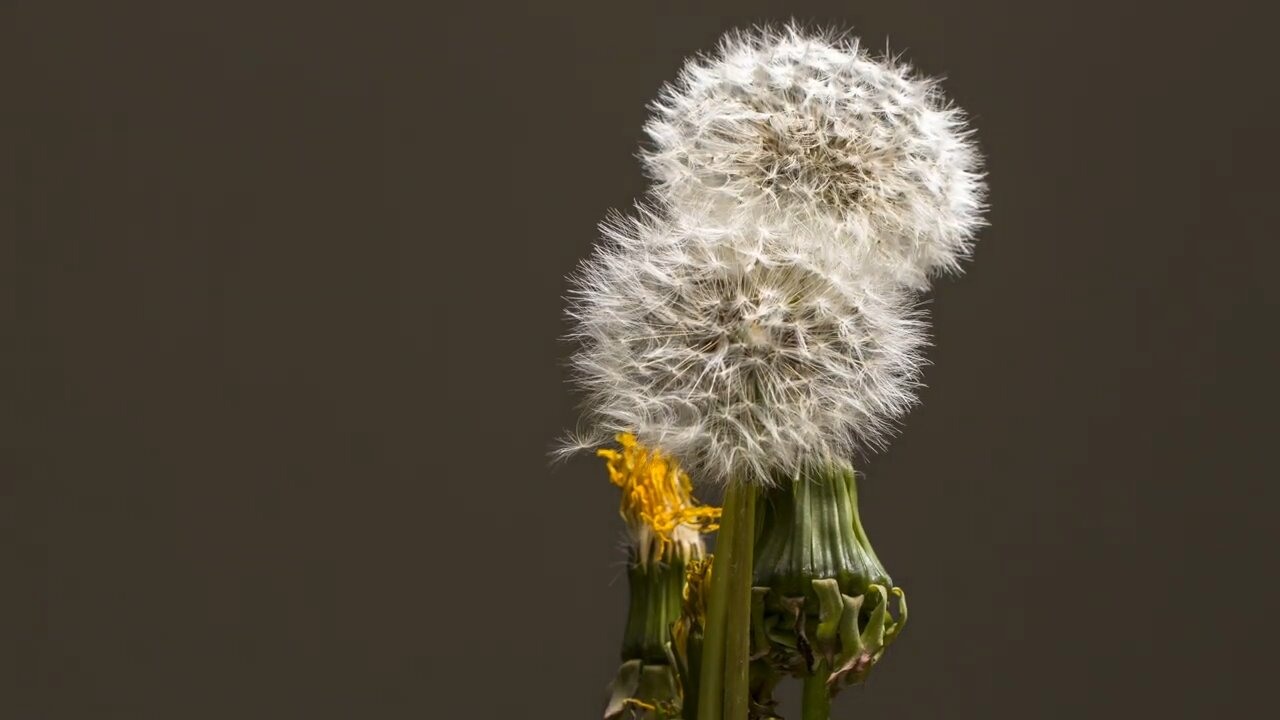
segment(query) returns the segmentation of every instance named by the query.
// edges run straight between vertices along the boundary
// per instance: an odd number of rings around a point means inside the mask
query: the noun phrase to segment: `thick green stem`
[[[746,720],[749,706],[749,674],[752,560],[755,531],[755,488],[736,482],[727,489],[716,546],[704,639],[697,715],[700,720]]]
[[[831,699],[827,683],[829,668],[825,661],[820,661],[813,672],[805,675],[803,682],[802,707],[802,720],[829,720]]]
[[[726,502],[733,501],[737,526],[733,540],[732,556],[728,564],[730,577],[727,589],[726,635],[724,701],[724,720],[747,720],[750,700],[750,632],[753,577],[753,549],[755,537],[756,493],[754,486],[738,485],[731,490]]]
[[[720,720],[722,711],[724,668],[726,601],[726,590],[728,579],[727,562],[737,521],[726,505],[723,511],[717,536],[711,574],[711,583],[707,600],[707,611],[704,629],[703,652],[699,682],[699,696],[697,700],[697,720]]]

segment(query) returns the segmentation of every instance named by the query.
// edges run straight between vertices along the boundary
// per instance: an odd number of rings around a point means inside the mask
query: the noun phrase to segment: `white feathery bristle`
[[[926,328],[921,314],[911,308],[912,294],[853,262],[843,247],[783,222],[773,225],[756,218],[720,219],[709,225],[705,216],[666,206],[604,224],[605,240],[574,276],[569,312],[580,347],[573,359],[577,382],[586,394],[587,419],[602,441],[616,432],[633,432],[641,443],[673,455],[700,481],[769,484],[781,475],[794,477],[805,464],[842,461],[861,449],[879,447],[914,401]]]
[[[653,116],[645,128],[652,145],[640,153],[660,198],[684,212],[736,218],[782,217],[845,245],[864,265],[862,272],[884,274],[889,281],[918,291],[927,289],[933,276],[960,270],[960,262],[970,255],[975,231],[983,225],[985,188],[978,155],[962,111],[945,102],[934,80],[918,76],[906,65],[870,57],[855,40],[830,33],[808,32],[793,26],[729,33],[714,54],[689,60],[675,83],[666,86],[652,106]]]

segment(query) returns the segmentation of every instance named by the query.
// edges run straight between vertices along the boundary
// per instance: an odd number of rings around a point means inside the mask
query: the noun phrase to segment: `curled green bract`
[[[763,495],[757,517],[756,557],[751,630],[754,672],[768,681],[753,682],[753,703],[766,718],[776,705],[767,693],[778,678],[791,674],[805,679],[804,704],[818,709],[843,687],[863,681],[904,627],[908,615],[904,591],[894,585],[871,546],[859,516],[855,473],[848,467],[824,467],[781,483]]]

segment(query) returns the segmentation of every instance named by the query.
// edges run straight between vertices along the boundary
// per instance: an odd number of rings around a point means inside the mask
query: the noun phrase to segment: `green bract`
[[[903,627],[907,618],[904,592],[893,585],[870,544],[859,518],[855,474],[849,467],[820,468],[765,492],[758,503],[752,619],[753,701],[758,717],[771,717],[774,704],[770,693],[778,678],[787,673],[805,678],[805,707],[823,707],[841,687],[862,681]],[[895,599],[896,612],[890,613],[890,595]]]

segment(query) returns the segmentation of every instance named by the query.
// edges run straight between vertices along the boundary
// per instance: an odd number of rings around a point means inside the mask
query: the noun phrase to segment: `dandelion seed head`
[[[604,241],[574,276],[569,312],[580,347],[573,359],[576,380],[585,393],[588,421],[604,437],[630,431],[644,446],[660,448],[700,479],[768,484],[779,472],[792,476],[808,463],[839,461],[863,449],[879,448],[914,401],[926,328],[908,293],[862,270],[837,248],[819,238],[754,220],[706,225],[700,216],[688,216],[666,209],[608,221]]]
[[[984,188],[978,155],[962,111],[947,103],[934,80],[918,76],[906,64],[871,57],[855,40],[830,33],[807,32],[793,25],[782,28],[735,32],[726,36],[714,54],[689,60],[675,82],[663,88],[645,128],[651,145],[640,153],[657,193],[686,212],[703,212],[712,217],[783,217],[838,240],[864,263],[864,270],[882,273],[892,282],[917,290],[926,289],[934,275],[959,271],[961,261],[970,255],[975,231],[983,224]]]

